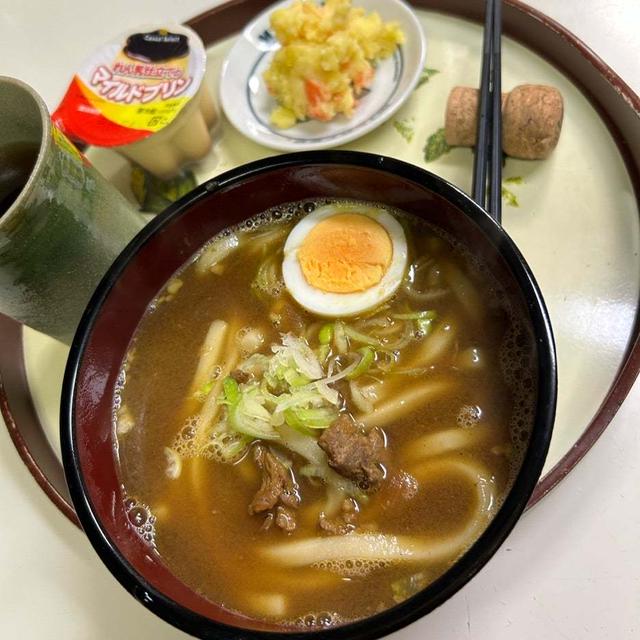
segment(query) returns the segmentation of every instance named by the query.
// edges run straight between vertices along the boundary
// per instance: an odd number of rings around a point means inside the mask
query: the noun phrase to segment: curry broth
[[[268,315],[273,299],[257,298],[251,284],[264,256],[254,232],[248,232],[238,248],[225,258],[223,272],[199,274],[195,262],[185,267],[161,293],[142,320],[131,345],[124,369],[126,377],[115,406],[126,407],[134,427],[117,437],[121,479],[127,495],[148,508],[155,518],[153,544],[171,571],[204,597],[250,616],[301,626],[329,625],[357,619],[389,607],[442,574],[460,553],[437,563],[392,564],[359,576],[357,568],[342,574],[313,567],[286,567],[265,559],[260,550],[286,541],[326,536],[317,525],[326,498],[323,483],[296,473],[302,499],[297,515],[297,529],[290,535],[275,527],[263,531],[264,515],[250,515],[247,508],[260,484],[261,475],[250,453],[233,465],[197,457],[185,458],[178,478],[167,478],[165,451],[190,415],[185,402],[198,360],[199,349],[213,319],[233,321],[237,327],[259,327],[265,338],[261,352],[269,353],[269,345],[279,342],[282,332],[302,333],[319,319],[301,309],[285,292],[280,295],[281,323],[275,328]],[[438,322],[456,327],[455,345],[426,374],[452,381],[452,391],[433,398],[411,414],[382,427],[387,438],[387,480],[359,506],[358,531],[441,539],[463,529],[477,506],[477,487],[454,469],[431,473],[424,471],[425,463],[412,459],[412,444],[422,437],[450,429],[476,428],[458,426],[461,407],[477,407],[482,413],[477,425],[489,425],[489,435],[482,444],[446,454],[488,468],[496,498],[501,501],[519,464],[519,433],[514,435],[516,403],[522,404],[519,420],[526,429],[532,415],[532,394],[519,393],[503,376],[505,337],[515,320],[488,275],[473,268],[461,250],[434,233],[403,218],[414,259],[431,251],[442,263],[452,263],[472,283],[483,304],[480,317],[471,317],[466,306],[450,294],[427,305],[438,313]],[[387,373],[384,392],[391,396],[421,379],[410,375]],[[402,491],[403,478],[419,472],[417,493],[408,499]],[[462,367],[460,357],[471,348],[479,349],[481,362],[478,367]],[[399,355],[397,369],[410,369],[415,345],[409,345]],[[407,295],[398,292],[388,311],[407,309]],[[268,251],[281,251],[285,235]],[[533,364],[530,352],[517,366],[528,365]],[[531,374],[521,376],[532,391]],[[344,393],[344,380],[335,385]],[[276,224],[291,227],[292,222],[281,221]]]

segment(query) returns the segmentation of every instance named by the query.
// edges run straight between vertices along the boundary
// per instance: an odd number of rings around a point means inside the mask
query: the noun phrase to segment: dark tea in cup
[[[38,155],[39,145],[27,142],[8,144],[0,147],[0,218],[14,202],[24,187],[34,166]]]

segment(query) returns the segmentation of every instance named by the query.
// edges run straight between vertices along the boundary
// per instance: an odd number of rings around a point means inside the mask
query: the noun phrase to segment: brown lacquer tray
[[[556,425],[547,464],[529,506],[540,500],[578,463],[608,425],[631,388],[640,368],[640,331],[637,320],[640,297],[640,218],[638,212],[640,161],[640,99],[608,66],[567,30],[543,14],[515,0],[504,0],[503,88],[527,82],[553,84],[561,90],[565,101],[565,120],[559,146],[549,160],[541,163],[507,160],[504,173],[510,193],[504,207],[503,223],[533,269],[549,308],[558,348],[559,398]],[[414,0],[413,4],[427,37],[427,78],[390,122],[345,147],[393,156],[426,168],[469,191],[472,159],[469,149],[455,149],[428,164],[422,151],[429,136],[441,126],[447,94],[453,86],[478,83],[484,0]],[[57,418],[58,399],[66,350],[54,341],[0,316],[0,407],[15,446],[34,478],[65,516],[78,524],[70,502],[58,453]],[[272,3],[268,0],[231,0],[189,21],[208,47],[208,80],[217,88],[220,66],[235,36],[254,16]],[[214,153],[195,170],[200,182],[233,167],[275,153],[244,138],[223,117]],[[112,159],[93,150],[88,153],[95,165],[116,183],[123,171],[113,169]]]

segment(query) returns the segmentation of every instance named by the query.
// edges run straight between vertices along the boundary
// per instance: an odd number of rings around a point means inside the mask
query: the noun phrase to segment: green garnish
[[[392,318],[402,320],[415,320],[417,330],[421,333],[423,337],[429,334],[432,328],[432,324],[437,317],[437,313],[432,310],[428,310],[424,311],[420,311],[397,314],[392,314]]]
[[[312,435],[312,432],[297,415],[293,409],[286,409],[284,412],[284,417],[286,424],[302,433],[306,435]]]
[[[416,86],[416,89],[429,82],[430,78],[439,73],[439,70],[430,68],[424,67],[421,72],[420,77]]]
[[[373,348],[369,346],[366,346],[358,349],[358,353],[362,356],[358,364],[351,373],[347,375],[347,379],[354,379],[364,374],[371,366],[375,358],[375,352]]]
[[[300,429],[302,427],[306,429],[324,429],[331,425],[336,420],[338,413],[334,408],[289,408],[284,411],[285,421],[290,426]]]
[[[227,463],[233,463],[243,456],[251,439],[239,433],[227,431],[219,427],[211,433],[209,441],[205,444],[201,450],[202,453],[208,454],[215,459]]]
[[[256,385],[246,387],[241,391],[237,381],[229,375],[223,381],[223,398],[217,401],[221,404],[226,404],[228,413],[227,423],[231,430],[236,433],[250,438],[269,439],[276,439],[280,437],[271,424],[271,415],[262,405],[262,400],[259,396],[259,390]]]
[[[321,344],[318,348],[316,353],[319,361],[321,364],[325,362],[331,350],[330,345],[326,344]]]
[[[509,206],[515,207],[519,207],[519,203],[517,197],[513,192],[508,189],[503,185],[501,191],[502,198],[506,203]]]
[[[234,405],[238,403],[240,399],[240,392],[238,383],[233,377],[227,376],[223,381],[223,392],[225,400],[230,404]]]
[[[354,329],[348,325],[344,325],[344,333],[350,338],[354,341],[358,342],[362,344],[369,345],[375,347],[382,347],[383,345],[381,340],[368,335],[358,331]]]
[[[515,176],[504,179],[501,189],[501,194],[503,199],[508,206],[519,207],[519,202],[516,194],[506,187],[505,184],[511,184],[520,185],[524,183],[523,177],[519,176]]]
[[[292,368],[287,368],[283,374],[283,378],[290,386],[295,388],[304,386],[308,384],[311,380],[310,378]]]
[[[414,129],[413,118],[405,118],[407,119],[397,120],[397,119],[393,121],[393,125],[396,130],[407,142],[411,142],[414,136]]]
[[[162,180],[154,176],[138,165],[133,165],[131,175],[131,188],[136,199],[140,205],[142,211],[153,213],[160,213],[174,202],[197,186],[196,178],[191,170],[184,170],[177,176],[169,180]]]
[[[279,281],[279,272],[278,255],[274,254],[269,256],[260,263],[255,277],[251,284],[252,290],[260,297],[277,297],[280,288]]]
[[[412,320],[423,319],[434,320],[437,315],[436,311],[432,310],[427,310],[423,311],[419,311],[406,313],[392,314],[391,317],[395,319],[406,320]]]
[[[446,141],[444,128],[440,128],[428,138],[424,150],[424,158],[426,162],[432,162],[439,158],[450,150],[451,148]]]
[[[323,325],[319,331],[318,338],[321,345],[329,345],[332,340],[334,331],[334,327],[332,323]]]

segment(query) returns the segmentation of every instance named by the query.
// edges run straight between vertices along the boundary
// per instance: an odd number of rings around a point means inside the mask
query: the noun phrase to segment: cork
[[[563,100],[559,91],[551,86],[526,84],[515,87],[511,92],[502,94],[502,118],[503,132],[502,141],[503,151],[509,156],[522,159],[546,159],[558,143],[563,117]],[[458,86],[451,91],[447,103],[445,118],[445,139],[450,146],[474,146],[476,138],[479,91],[475,88]]]

